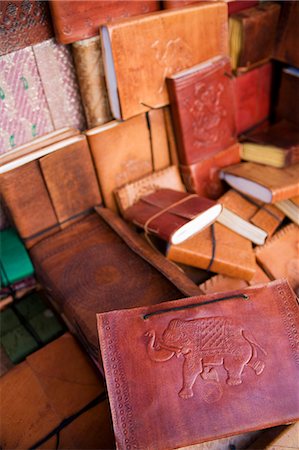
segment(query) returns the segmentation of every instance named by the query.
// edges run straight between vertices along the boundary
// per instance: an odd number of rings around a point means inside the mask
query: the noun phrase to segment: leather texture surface
[[[209,198],[216,199],[225,191],[225,187],[222,181],[220,180],[219,175],[221,169],[240,162],[240,146],[238,142],[226,149],[218,152],[212,156],[197,163],[190,165],[181,165],[180,170],[185,186],[189,192],[194,192],[201,196],[204,196]]]
[[[234,143],[236,136],[234,93],[230,62],[228,57],[217,57],[205,62],[203,66],[193,70],[190,74],[183,75],[179,77],[166,78],[175,132],[177,140],[180,163],[184,165],[189,165],[208,158],[218,152],[225,149]]]
[[[98,0],[98,1],[91,0],[85,1],[79,0],[75,2],[62,0],[51,0],[50,5],[55,33],[58,42],[65,44],[70,43],[98,35],[99,26],[105,23],[130,16],[145,14],[159,9],[159,2],[155,0],[127,1],[118,0],[111,2]]]
[[[297,394],[299,387],[299,355],[296,343],[299,318],[297,301],[292,290],[285,280],[272,283],[231,291],[129,310],[115,311],[98,315],[98,329],[117,446],[120,450],[129,445],[139,448],[154,448],[158,450],[182,447],[225,436],[299,420],[299,409]],[[273,401],[279,394],[284,401]],[[217,300],[213,305],[206,303]],[[222,301],[221,297],[229,297]]]
[[[164,301],[173,298],[179,298],[183,295],[192,295],[200,290],[181,271],[167,261],[163,256],[156,252],[146,243],[119,218],[112,212],[103,208],[97,209],[102,216],[94,214],[68,227],[64,230],[37,244],[31,250],[31,255],[38,276],[50,297],[56,306],[66,318],[72,329],[81,341],[85,349],[94,361],[98,364],[98,340],[96,330],[96,312],[125,307],[131,307]]]
[[[227,6],[220,2],[205,3],[175,11],[165,11],[130,19],[107,25],[113,57],[117,82],[118,93],[121,109],[122,119],[126,119],[146,111],[150,108],[161,107],[169,103],[165,82],[165,78],[183,69],[191,67],[212,57],[221,54],[228,55],[227,34]],[[136,46],[136,41],[141,44]],[[134,53],[134,58],[129,57]],[[197,44],[202,41],[202,45]]]
[[[272,81],[272,63],[267,63],[244,73],[239,73],[234,80],[234,86],[236,106],[236,121],[237,133],[239,134],[253,127],[263,121],[269,116],[270,110],[271,87]]]
[[[181,244],[175,245],[169,245],[166,257],[173,261],[193,266],[198,268],[205,269],[209,268],[213,272],[250,281],[253,277],[256,271],[255,258],[252,247],[252,243],[248,240],[232,231],[219,223],[214,223],[215,249],[214,259],[213,257],[213,242],[212,238],[211,227],[207,228]]]
[[[153,169],[156,173],[156,171],[164,169],[170,165],[170,156],[165,116],[163,107],[158,109],[151,110],[147,113],[147,117],[148,123],[150,129],[151,141],[152,153],[153,165]]]
[[[282,70],[282,75],[281,82],[279,90],[279,96],[277,108],[276,113],[278,119],[285,119],[289,121],[294,123],[299,128],[299,74],[293,74],[286,69]]]
[[[243,10],[243,9],[247,9],[258,5],[258,0],[231,0],[233,1],[228,1],[228,11],[229,15],[231,15]]]
[[[299,55],[298,51],[299,39],[298,31],[299,11],[299,6],[298,2],[282,2],[282,9],[279,21],[277,34],[276,47],[274,55],[275,59],[296,67],[299,68]]]
[[[0,56],[13,52],[48,39],[53,36],[53,32],[50,17],[49,8],[47,2],[42,1],[26,0],[27,1],[2,0],[0,6]]]

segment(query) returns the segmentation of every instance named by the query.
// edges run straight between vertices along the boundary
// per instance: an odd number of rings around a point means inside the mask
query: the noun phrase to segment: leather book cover
[[[216,199],[225,192],[225,186],[219,176],[221,169],[240,162],[240,143],[236,143],[228,148],[217,153],[210,157],[192,165],[181,165],[180,170],[185,186],[189,192],[194,192],[201,196],[204,196],[209,198]]]
[[[102,52],[100,36],[95,37],[83,40],[73,43],[72,48],[72,52],[82,100],[85,112],[88,128],[92,128],[102,124],[108,122],[112,119],[108,98],[102,56]]]
[[[264,120],[269,116],[270,110],[271,89],[272,83],[272,63],[270,62],[250,70],[244,73],[238,73],[234,80],[234,87],[236,110],[236,122],[237,134],[242,133],[258,124]]]
[[[244,162],[222,169],[220,176],[232,187],[246,194],[248,194],[267,203],[273,203],[299,195],[299,181],[298,176],[299,164],[293,165],[282,169],[249,162]],[[250,186],[247,184],[247,180],[250,182]],[[245,179],[246,186],[244,183]]]
[[[280,11],[280,5],[275,2],[262,2],[255,7],[247,9],[230,16],[229,22],[230,34],[230,50],[232,61],[233,70],[239,67],[249,67],[256,63],[270,59],[273,54],[277,28]]]
[[[169,245],[166,256],[170,260],[221,274],[250,281],[253,277],[256,271],[255,257],[252,247],[252,243],[247,239],[237,234],[221,224],[216,222],[212,227],[207,228],[181,244],[175,245]]]
[[[194,295],[199,292],[199,288],[176,267],[155,251],[122,220],[111,211],[104,208],[98,208],[98,214],[92,214],[35,245],[30,252],[38,276],[55,306],[66,319],[68,324],[79,339],[86,351],[98,366],[99,348],[98,339],[96,331],[96,312],[125,307],[131,307],[164,301],[174,298],[179,298],[185,295]]]
[[[260,3],[259,2],[258,0],[231,0],[233,1],[228,1],[228,14],[231,15],[241,11],[245,9],[251,8],[256,6]]]
[[[153,171],[150,133],[145,114],[143,114],[121,123],[114,121],[87,131],[86,134],[95,166],[105,206],[116,211],[117,208],[113,193],[113,190],[118,188],[149,174]]]
[[[54,29],[57,41],[63,44],[67,44],[98,35],[99,25],[122,18],[131,16],[140,15],[159,10],[159,1],[153,0],[143,0],[131,1],[115,0],[111,2],[99,0],[90,0],[86,1],[78,0],[74,2],[70,0],[50,0],[50,6]]]
[[[167,105],[169,100],[165,83],[165,79],[175,73],[200,63],[215,56],[228,54],[227,33],[227,5],[222,2],[207,2],[178,10],[158,12],[136,18],[127,19],[101,27],[101,31],[104,53],[104,62],[108,91],[112,113],[115,118],[124,120],[153,108]]]
[[[176,9],[181,8],[187,6],[193,5],[197,3],[201,3],[199,2],[203,0],[162,0],[163,9]]]
[[[194,297],[146,307],[97,314],[98,330],[117,448],[151,448],[162,450],[184,447],[206,441],[295,421],[299,418],[298,392],[299,388],[298,366],[297,329],[299,323],[298,304],[293,291],[285,280],[222,293]]]
[[[299,196],[297,196],[287,200],[281,201],[276,203],[275,206],[281,211],[290,219],[296,224],[299,226]]]
[[[129,183],[114,191],[118,206],[122,214],[128,208],[134,204],[143,196],[151,193],[159,189],[166,188],[170,188],[178,191],[185,192],[185,188],[182,182],[177,166],[171,166],[167,168],[153,173],[136,181],[136,182]]]
[[[235,142],[236,136],[235,110],[233,84],[229,57],[217,56],[187,70],[177,73],[166,79],[178,148],[180,163],[184,165],[189,165],[210,157],[216,153],[227,148]]]
[[[213,223],[222,211],[222,206],[209,199],[195,195],[166,188],[162,188],[151,193],[140,197],[138,201],[124,211],[124,215],[125,219],[144,229],[146,233],[152,234],[170,243],[177,243],[182,242],[203,229]],[[192,221],[194,225],[194,229],[187,231],[186,227],[191,225]],[[205,218],[201,224],[195,225],[196,221],[201,220],[200,217]],[[186,230],[184,235],[183,229]]]
[[[297,295],[299,294],[299,228],[294,224],[289,224],[274,235],[264,246],[255,248],[255,252],[257,261],[268,275],[272,279],[287,278]]]
[[[0,50],[0,56],[13,52],[51,38],[53,34],[48,4],[44,1],[28,0],[25,3],[17,0],[2,0],[0,4],[0,27],[1,31]]]
[[[178,156],[177,151],[177,146],[174,133],[173,124],[171,116],[170,107],[166,105],[163,109],[164,113],[165,123],[167,134],[169,148],[171,165],[172,164],[178,166],[179,164]]]
[[[54,152],[43,157],[39,160],[40,168],[48,190],[51,201],[53,205],[59,222],[62,223],[71,218],[90,211],[95,206],[101,204],[101,198],[97,179],[86,137],[80,134],[75,142],[68,145],[61,151]]]
[[[270,279],[256,263],[256,271],[252,279],[248,281],[223,275],[217,275],[213,276],[209,279],[203,283],[199,285],[200,289],[206,294],[210,294],[220,292],[224,292],[230,290],[241,289],[248,286],[253,286],[262,283],[269,283]]]
[[[276,231],[281,224],[285,217],[285,214],[281,211],[274,205],[270,204],[262,204],[255,214],[250,218],[250,222],[255,225],[267,232],[268,238],[272,236]]]
[[[285,2],[282,2],[282,8],[278,26],[276,44],[276,46],[274,54],[274,58],[280,61],[299,68],[298,40],[298,32],[299,10],[299,5],[297,1],[294,2],[289,1]]]
[[[149,110],[147,114],[148,125],[150,129],[151,141],[152,154],[153,164],[153,170],[158,171],[167,168],[170,164],[170,154],[169,150],[168,141],[167,131],[164,112],[163,108]]]
[[[294,123],[299,128],[299,69],[289,67],[282,70],[281,80],[279,90],[279,95],[277,107],[276,111],[276,115],[278,119],[286,119],[286,120]]]

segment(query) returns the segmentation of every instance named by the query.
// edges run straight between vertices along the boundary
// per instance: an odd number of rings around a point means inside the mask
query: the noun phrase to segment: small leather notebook
[[[273,54],[277,27],[280,10],[280,5],[275,2],[266,2],[233,15],[229,18],[229,40],[231,60],[233,69],[240,67],[248,67],[265,60],[269,60]]]
[[[274,55],[274,58],[280,61],[299,68],[298,39],[299,3],[295,1],[296,2],[283,2],[281,6],[282,10],[278,26],[276,43],[276,47]]]
[[[25,4],[17,0],[3,0],[0,4],[0,25],[1,31],[0,52],[0,56],[13,52],[51,38],[53,34],[48,4],[44,1],[28,0]]]
[[[222,210],[222,205],[204,197],[200,197],[195,194],[190,194],[170,189],[162,188],[143,196],[134,204],[124,211],[124,216],[127,220],[144,229],[146,233],[152,234],[172,244],[178,244],[183,242],[192,236],[215,222]]]
[[[255,126],[265,120],[269,116],[270,110],[271,87],[272,83],[272,63],[269,62],[246,72],[245,73],[239,72],[234,79],[234,88],[236,107],[236,121],[237,133],[239,134]]]
[[[240,162],[240,143],[236,143],[224,150],[220,151],[209,157],[200,161],[200,162],[190,165],[181,165],[180,170],[184,183],[188,191],[196,193],[201,196],[204,196],[209,198],[216,199],[225,192],[225,186],[219,176],[220,170],[226,167]]]
[[[227,436],[291,422],[299,419],[298,391],[299,387],[299,356],[296,344],[297,333],[296,328],[299,324],[298,304],[291,288],[285,280],[218,294],[212,294],[174,301],[158,305],[97,314],[98,330],[117,448],[125,450],[129,446],[137,448],[152,448],[159,450],[178,448]]]
[[[171,109],[178,146],[178,153],[181,164],[192,164],[209,157],[221,150],[225,149],[234,143],[236,136],[235,111],[233,85],[229,58],[224,56],[217,56],[198,65],[176,73],[166,79],[171,106]]]
[[[186,241],[178,245],[169,245],[166,256],[170,260],[225,275],[250,281],[256,273],[255,256],[253,252],[252,245],[250,241],[232,231],[219,223],[215,224],[192,237]]]
[[[167,168],[153,173],[134,182],[126,184],[125,186],[114,191],[118,206],[122,214],[123,214],[125,210],[134,204],[143,196],[152,193],[158,189],[166,188],[170,188],[178,191],[185,192],[185,188],[182,182],[177,166],[171,166]]]
[[[299,226],[299,196],[291,198],[290,199],[281,201],[276,203],[275,206],[281,211],[297,225]]]
[[[150,110],[147,114],[148,125],[150,129],[151,141],[153,168],[154,172],[167,168],[170,164],[170,152],[169,148],[167,130],[165,118],[164,108]]]
[[[71,335],[67,333],[30,356],[23,362],[9,372],[0,380],[1,399],[1,444],[3,449],[38,448],[54,448],[56,444],[56,437],[55,428],[60,428],[60,443],[59,448],[78,448],[76,440],[82,441],[82,448],[113,448],[113,433],[110,426],[108,405],[104,402],[97,405],[96,399],[105,399],[105,391],[103,383],[89,361],[85,354]],[[102,427],[97,432],[98,436],[95,440],[95,435],[89,436],[88,432],[90,416],[96,416]],[[79,418],[68,425],[66,420],[77,413]],[[94,445],[107,444],[107,447],[89,447],[93,441]],[[93,408],[88,408],[90,402],[94,402]],[[36,445],[45,438],[45,444]],[[60,423],[65,420],[66,422],[60,427]],[[74,424],[80,424],[77,428]],[[71,429],[73,433],[71,438]]]
[[[113,116],[117,119],[127,119],[150,109],[167,105],[169,102],[165,82],[166,77],[218,55],[228,55],[227,36],[227,5],[222,2],[206,2],[178,10],[158,12],[109,24],[101,27],[105,69],[109,98]],[[136,45],[137,41],[141,45]]]
[[[68,0],[50,0],[50,6],[55,34],[58,41],[63,44],[67,44],[98,35],[99,25],[124,17],[145,14],[159,9],[159,2],[155,0],[126,1],[118,0],[110,2],[99,0],[91,0],[85,1],[79,0],[75,2]]]
[[[241,147],[241,158],[245,160],[280,168],[299,163],[299,127],[290,122],[283,120],[263,131],[250,133],[245,136],[245,141]]]
[[[248,281],[223,275],[216,275],[212,277],[203,283],[199,285],[200,289],[206,294],[210,294],[220,292],[224,292],[229,290],[240,289],[249,286],[253,286],[262,283],[266,283],[270,281],[270,279],[256,263],[256,270],[255,274],[252,279]]]
[[[280,119],[285,119],[289,121],[294,123],[299,128],[299,68],[287,67],[282,70],[281,81],[279,91],[279,96],[277,108],[276,112],[276,116]]]
[[[290,224],[275,234],[264,246],[256,248],[255,251],[257,261],[263,269],[269,276],[271,279],[284,278],[288,278],[290,284],[299,296],[299,228],[294,224]]]
[[[96,312],[125,307],[131,307],[160,302],[185,295],[193,295],[199,292],[199,288],[176,267],[155,251],[120,218],[106,208],[98,208],[98,214],[92,214],[73,224],[35,245],[30,252],[38,276],[55,306],[63,315],[71,329],[77,336],[92,359],[98,364],[98,340],[96,332]]]
[[[145,114],[142,114],[127,121],[121,122],[113,121],[85,132],[87,137],[101,189],[105,206],[116,211],[117,208],[113,194],[113,190],[145,176],[153,171],[151,142],[150,139],[150,132]]]
[[[233,166],[227,167],[220,172],[220,177],[228,183],[233,188],[260,200],[266,203],[273,203],[299,195],[299,179],[298,177],[299,163],[283,169],[263,165],[251,162],[245,162]]]
[[[83,40],[73,43],[72,48],[72,52],[82,100],[86,117],[88,127],[92,128],[102,124],[108,122],[112,119],[109,104],[103,65],[101,43],[100,36],[95,37]]]

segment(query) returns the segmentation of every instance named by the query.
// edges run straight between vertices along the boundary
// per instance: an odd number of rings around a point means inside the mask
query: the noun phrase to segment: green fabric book
[[[39,348],[39,346],[31,334],[21,325],[16,328],[2,336],[1,337],[1,343],[10,359],[14,364],[18,363],[31,353]]]

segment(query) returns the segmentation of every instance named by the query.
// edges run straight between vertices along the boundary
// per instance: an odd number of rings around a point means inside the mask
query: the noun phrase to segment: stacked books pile
[[[298,349],[299,239],[299,197],[298,2],[218,1],[80,1],[52,0],[48,3],[29,1],[23,6],[17,1],[2,2],[0,7],[4,38],[0,45],[0,111],[2,127],[0,131],[0,193],[14,229],[1,230],[1,296],[13,297],[14,301],[1,303],[1,352],[14,366],[1,379],[1,448],[75,448],[120,449],[231,448],[266,448],[269,442],[292,442],[298,427],[284,425],[299,421]],[[34,272],[56,314],[36,294],[19,301],[23,280],[30,280]],[[15,25],[10,27],[12,13]]]

